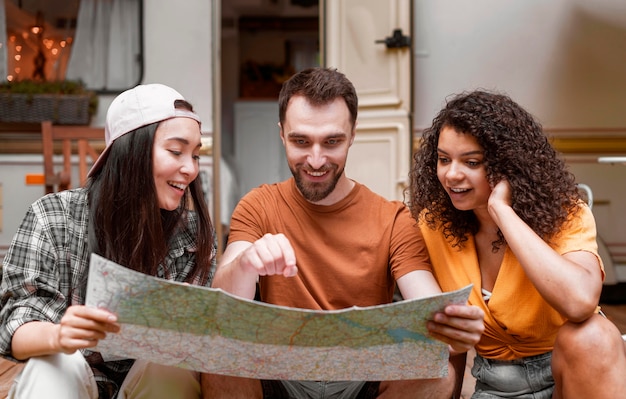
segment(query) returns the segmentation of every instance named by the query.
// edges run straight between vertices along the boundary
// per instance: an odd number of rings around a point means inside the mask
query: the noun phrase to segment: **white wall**
[[[202,132],[212,132],[213,128],[212,74],[213,68],[211,60],[212,48],[212,34],[211,1],[144,0],[144,48],[145,66],[143,83],[162,83],[172,86],[190,101],[202,119]]]
[[[428,126],[448,95],[476,88],[494,89],[505,92],[539,118],[545,127],[625,127],[626,121],[626,0],[471,0],[415,0],[415,31],[413,37],[415,45],[415,127],[420,128]]]

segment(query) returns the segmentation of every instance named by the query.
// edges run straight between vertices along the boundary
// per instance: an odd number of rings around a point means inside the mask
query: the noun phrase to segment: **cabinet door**
[[[402,46],[402,40],[394,47],[393,32],[398,29],[410,42],[411,30],[411,2],[407,0],[326,0],[321,2],[322,58],[324,66],[333,67],[346,74],[356,87],[359,97],[359,113],[356,139],[350,151],[346,167],[346,176],[365,184],[374,191],[387,198],[401,200],[408,181],[408,175],[411,159],[411,58],[411,46]]]

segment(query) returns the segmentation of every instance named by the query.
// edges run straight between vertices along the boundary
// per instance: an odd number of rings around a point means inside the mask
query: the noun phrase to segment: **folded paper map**
[[[206,372],[261,379],[318,380],[388,380],[434,378],[447,375],[448,353],[447,344],[430,338],[426,328],[426,321],[447,305],[466,303],[471,286],[452,292],[420,299],[407,300],[384,305],[328,311],[311,310],[282,307],[239,298],[219,289],[192,286],[148,276],[123,267],[97,255],[92,255],[88,282],[87,305],[105,308],[117,314],[122,328],[120,333],[107,335],[96,348],[105,358],[118,357],[139,359]]]

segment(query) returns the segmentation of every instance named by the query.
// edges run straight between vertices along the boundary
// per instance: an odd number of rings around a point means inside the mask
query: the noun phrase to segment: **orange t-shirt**
[[[469,304],[479,306],[485,313],[485,331],[476,349],[481,356],[492,359],[509,360],[541,354],[552,350],[558,328],[567,320],[545,301],[528,278],[512,251],[507,247],[488,305],[483,299],[481,293],[481,277],[473,235],[461,248],[457,247],[453,248],[439,229],[433,231],[420,220],[420,227],[426,242],[435,276],[443,291],[452,291],[473,283],[474,285],[469,300]],[[566,224],[561,232],[555,239],[552,248],[560,254],[579,250],[591,252],[599,258],[597,250],[595,221],[591,212],[587,206],[583,206],[580,212]]]
[[[330,310],[358,306],[371,306],[392,302],[396,279],[414,270],[431,270],[427,251],[418,227],[405,205],[398,201],[388,201],[357,182],[348,196],[337,203],[329,206],[314,205],[305,200],[299,192],[292,177],[286,181],[253,189],[239,202],[232,216],[229,242],[240,241],[254,242],[267,233],[284,233],[295,250],[298,273],[296,277],[262,276],[259,281],[261,298],[264,302],[297,308]]]

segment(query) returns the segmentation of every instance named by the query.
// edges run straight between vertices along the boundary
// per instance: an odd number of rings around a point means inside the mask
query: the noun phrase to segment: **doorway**
[[[319,65],[335,67],[347,75],[354,84],[359,96],[359,122],[355,141],[351,148],[346,172],[349,177],[364,184],[385,198],[403,201],[408,178],[412,144],[412,58],[411,54],[412,0],[234,0],[222,3],[221,54],[221,149],[226,167],[231,167],[236,186],[226,195],[233,199],[223,214],[230,220],[230,214],[241,196],[260,184],[280,181],[290,177],[282,145],[279,139],[277,98],[281,83],[294,73],[307,67]],[[221,187],[224,191],[229,184],[222,180]],[[393,40],[397,35],[402,39],[397,43]]]
[[[221,2],[221,145],[222,161],[220,165],[222,200],[227,202],[221,206],[222,223],[228,220],[238,200],[251,189],[261,184],[281,181],[291,176],[286,161],[283,148],[278,136],[278,94],[283,82],[296,72],[320,64],[319,51],[319,5],[317,0],[230,0]]]

